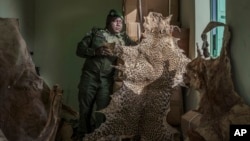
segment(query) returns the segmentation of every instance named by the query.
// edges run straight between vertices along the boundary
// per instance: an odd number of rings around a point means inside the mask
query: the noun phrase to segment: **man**
[[[122,32],[123,28],[123,15],[112,8],[107,16],[106,21],[106,25],[105,29],[93,29],[91,34],[87,34],[78,44],[76,53],[79,57],[86,58],[84,65],[82,69],[82,73],[80,82],[78,86],[79,90],[79,96],[78,94],[80,116],[79,123],[79,127],[77,133],[77,138],[83,138],[85,133],[91,133],[95,129],[99,127],[105,120],[105,116],[101,113],[95,112],[95,121],[93,125],[91,122],[91,117],[94,104],[96,105],[96,111],[100,110],[104,108],[109,104],[110,100],[110,95],[112,94],[114,79],[115,69],[110,66],[116,64],[117,58],[111,55],[111,50],[104,45],[107,43],[115,43],[118,45],[132,46],[137,44],[133,41],[125,34],[127,33]]]

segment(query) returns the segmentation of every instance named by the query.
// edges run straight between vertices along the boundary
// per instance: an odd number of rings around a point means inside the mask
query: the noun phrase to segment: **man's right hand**
[[[111,49],[105,46],[100,46],[102,47],[98,47],[96,50],[95,48],[95,55],[98,56],[112,56],[112,52]]]

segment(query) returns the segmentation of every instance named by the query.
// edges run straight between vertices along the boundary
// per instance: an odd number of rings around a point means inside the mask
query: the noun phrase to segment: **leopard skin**
[[[100,111],[106,115],[106,121],[92,133],[88,135],[84,138],[84,141],[105,141],[115,140],[115,137],[128,137],[139,136],[139,141],[170,141],[178,139],[180,134],[179,134],[178,130],[169,125],[166,120],[166,116],[170,109],[169,103],[172,92],[176,87],[182,84],[186,66],[190,60],[184,55],[183,50],[178,47],[177,43],[178,39],[173,37],[172,33],[174,26],[170,25],[171,16],[165,17],[158,13],[154,12],[150,12],[148,16],[144,18],[145,39],[143,39],[139,45],[131,47],[123,46],[115,46],[113,50],[114,55],[124,61],[124,64],[119,66],[113,66],[123,72],[123,84],[121,88],[112,95],[111,101],[107,108]]]

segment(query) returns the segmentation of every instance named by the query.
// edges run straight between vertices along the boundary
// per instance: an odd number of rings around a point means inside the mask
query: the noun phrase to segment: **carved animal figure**
[[[179,85],[183,82],[183,77],[187,63],[191,61],[184,55],[182,50],[177,45],[177,39],[171,35],[172,31],[175,27],[170,25],[171,16],[167,17],[163,17],[160,13],[151,12],[145,19],[144,26],[146,39],[142,40],[140,44],[134,47],[118,46],[114,47],[113,51],[114,55],[120,58],[125,64],[120,66],[114,66],[118,69],[122,71],[124,75],[122,88],[121,88],[112,95],[112,99],[108,107],[100,111],[106,115],[106,122],[103,124],[91,134],[87,135],[84,139],[84,141],[91,141],[112,140],[108,137],[117,136],[138,136],[140,141],[169,141],[177,139],[179,134],[178,131],[169,125],[166,120],[166,116],[169,111],[169,102],[171,94],[175,87]]]

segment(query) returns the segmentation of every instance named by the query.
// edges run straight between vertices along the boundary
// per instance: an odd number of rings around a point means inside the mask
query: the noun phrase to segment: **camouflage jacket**
[[[78,57],[86,58],[85,62],[83,66],[82,71],[88,71],[93,73],[97,73],[101,75],[108,76],[112,76],[114,73],[114,69],[110,66],[115,64],[117,59],[116,57],[112,56],[95,56],[95,49],[101,46],[105,43],[115,43],[119,45],[123,45],[130,46],[136,45],[137,43],[131,40],[128,35],[124,32],[118,34],[114,34],[110,33],[107,29],[101,29],[93,28],[90,32],[86,34],[83,38],[78,44],[76,53]]]

